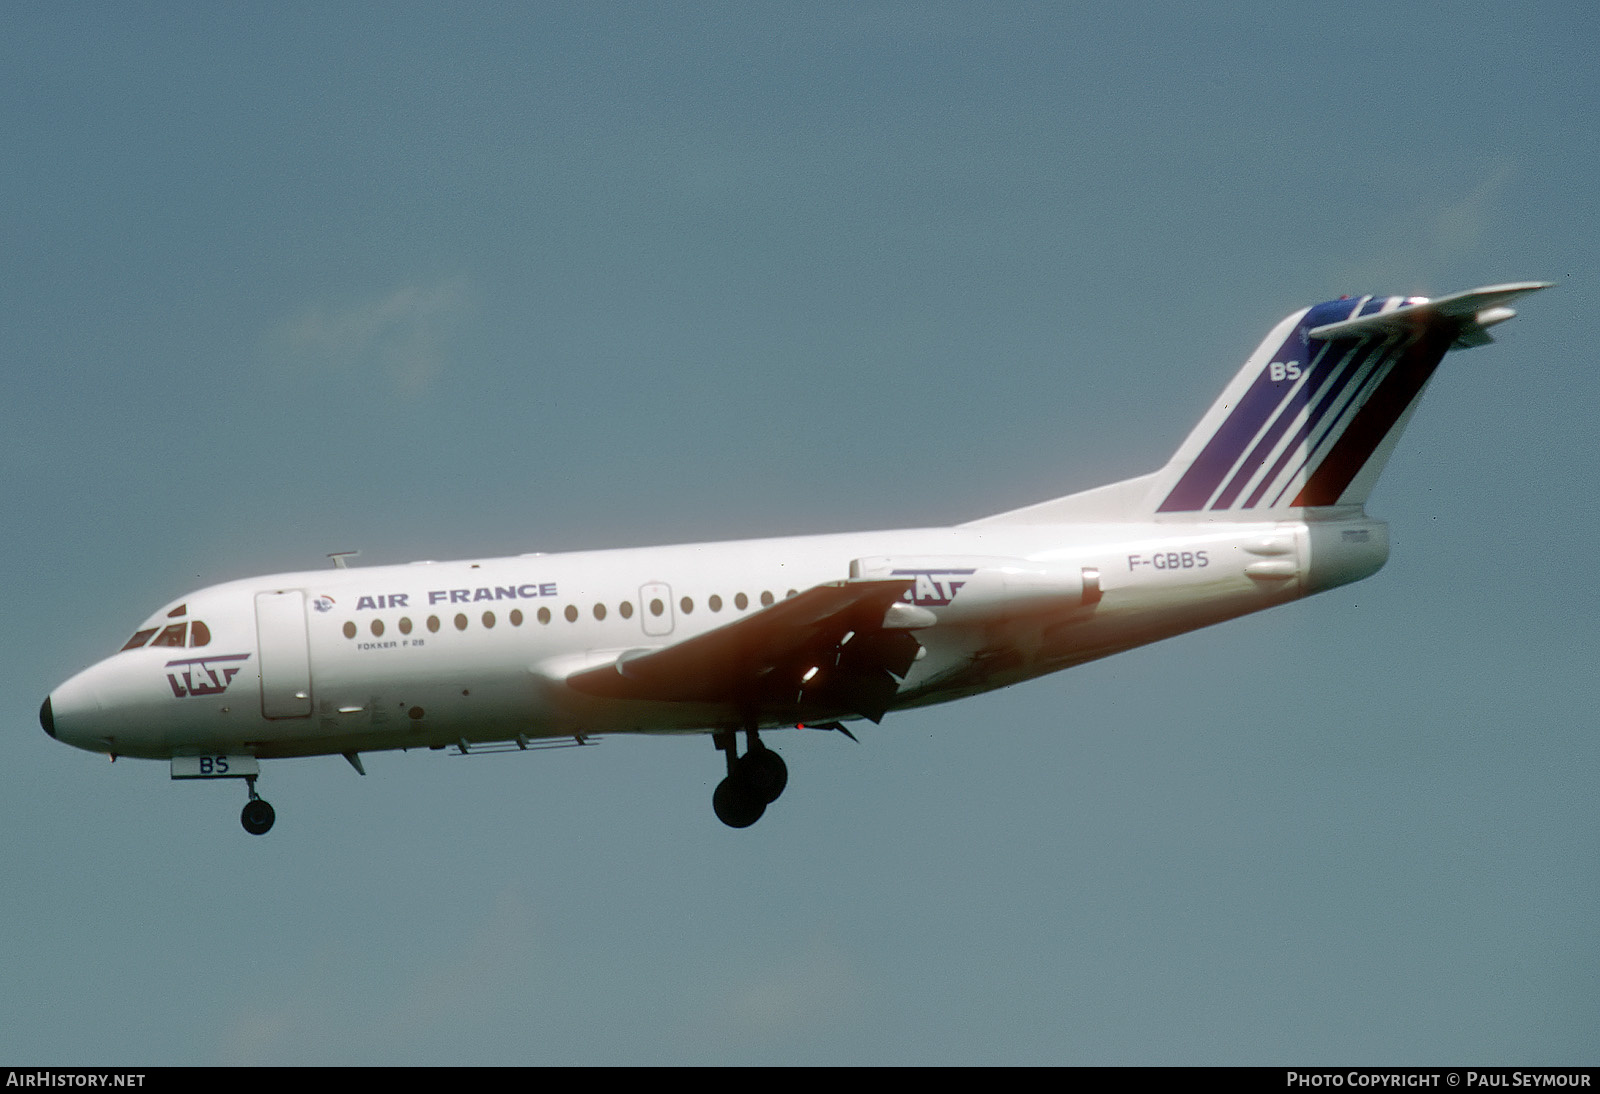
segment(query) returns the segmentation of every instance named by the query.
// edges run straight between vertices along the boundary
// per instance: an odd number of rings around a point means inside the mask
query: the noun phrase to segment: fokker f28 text
[[[847,730],[849,722],[984,692],[1358,580],[1378,571],[1388,556],[1387,525],[1366,515],[1363,505],[1434,370],[1449,350],[1488,343],[1488,328],[1514,316],[1508,303],[1547,284],[1521,281],[1441,297],[1348,297],[1296,311],[1272,330],[1166,465],[1156,472],[952,527],[321,570],[238,580],[191,592],[154,612],[117,653],[61,683],[41,705],[41,724],[52,737],[88,751],[169,761],[172,778],[244,778],[243,827],[264,834],[275,814],[255,790],[261,759],[341,754],[360,772],[362,752],[393,749],[528,749],[623,733],[709,733],[728,771],[712,797],[716,816],[735,828],[753,824],[786,787],[787,767],[760,734],[786,726]]]

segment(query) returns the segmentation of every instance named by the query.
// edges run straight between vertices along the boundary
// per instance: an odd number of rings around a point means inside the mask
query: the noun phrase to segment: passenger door
[[[270,719],[308,717],[312,709],[312,690],[303,590],[260,592],[256,597],[259,664],[263,716]]]

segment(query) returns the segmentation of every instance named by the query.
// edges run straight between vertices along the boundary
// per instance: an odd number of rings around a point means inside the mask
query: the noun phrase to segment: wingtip
[[[1553,281],[1520,281],[1491,285],[1474,291],[1478,293],[1527,293],[1553,287],[1558,283]]]

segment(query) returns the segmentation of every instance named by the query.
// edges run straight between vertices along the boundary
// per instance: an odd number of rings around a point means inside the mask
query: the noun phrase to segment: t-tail
[[[1516,315],[1507,303],[1551,283],[1520,282],[1490,286],[1440,298],[1367,296],[1330,301],[1298,311],[1276,325],[1169,461],[1159,472],[989,518],[974,523],[1043,523],[1084,519],[1242,521],[1276,520],[1310,508],[1360,511],[1435,370],[1447,351],[1490,343],[1489,328]]]

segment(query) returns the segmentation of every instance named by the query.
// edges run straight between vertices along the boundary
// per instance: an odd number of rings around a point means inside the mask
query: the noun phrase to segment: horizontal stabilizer
[[[1504,305],[1524,295],[1551,286],[1552,282],[1516,282],[1476,289],[1431,300],[1418,299],[1405,303],[1391,311],[1379,312],[1313,327],[1307,333],[1308,338],[1321,341],[1378,336],[1414,334],[1443,319],[1461,321],[1461,330],[1452,348],[1465,348],[1491,342],[1485,328],[1514,317],[1516,311]]]

